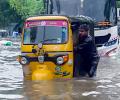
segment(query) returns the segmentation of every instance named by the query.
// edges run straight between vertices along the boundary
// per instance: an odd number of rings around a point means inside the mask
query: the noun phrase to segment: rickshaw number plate
[[[38,56],[38,61],[41,63],[45,62],[44,61],[44,56]]]

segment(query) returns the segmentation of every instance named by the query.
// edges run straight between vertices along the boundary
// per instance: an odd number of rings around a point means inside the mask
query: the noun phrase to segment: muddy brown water
[[[101,58],[98,66],[97,75],[95,78],[79,78],[68,80],[63,80],[43,81],[37,81],[35,82],[31,81],[27,81],[23,80],[23,77],[21,65],[16,61],[16,56],[20,54],[20,42],[15,42],[14,40],[13,46],[1,46],[0,49],[0,100],[120,100],[120,54],[117,55],[112,57],[103,57]]]

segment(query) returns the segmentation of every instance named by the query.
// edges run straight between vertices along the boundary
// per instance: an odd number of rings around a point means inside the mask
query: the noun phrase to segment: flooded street
[[[109,58],[106,57],[102,58],[101,59],[98,67],[97,76],[96,78],[92,79],[83,78],[83,79],[78,78],[78,79],[67,80],[63,80],[43,81],[34,82],[30,81],[24,81],[23,78],[22,70],[21,66],[16,60],[17,55],[21,54],[20,53],[20,42],[15,42],[14,41],[13,46],[1,46],[0,49],[0,100],[120,100],[120,54],[116,56]]]

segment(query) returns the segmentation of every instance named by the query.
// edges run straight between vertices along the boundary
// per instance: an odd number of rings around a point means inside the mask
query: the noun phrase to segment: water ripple
[[[0,98],[7,99],[20,99],[24,97],[22,95],[14,94],[0,94]]]

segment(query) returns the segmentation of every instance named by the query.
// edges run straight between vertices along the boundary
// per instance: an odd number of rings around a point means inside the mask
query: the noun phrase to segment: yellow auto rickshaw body
[[[26,19],[23,30],[22,35],[21,50],[21,54],[19,57],[19,62],[21,63],[23,70],[24,77],[25,79],[36,80],[49,80],[58,78],[62,78],[66,79],[69,78],[73,78],[73,62],[74,64],[73,55],[73,38],[72,34],[71,25],[68,17],[62,16],[38,16],[36,17],[31,17],[27,19]],[[35,40],[37,37],[37,42],[33,42],[32,39]],[[40,33],[39,34],[39,35],[36,34]],[[42,37],[40,36],[43,35]]]

